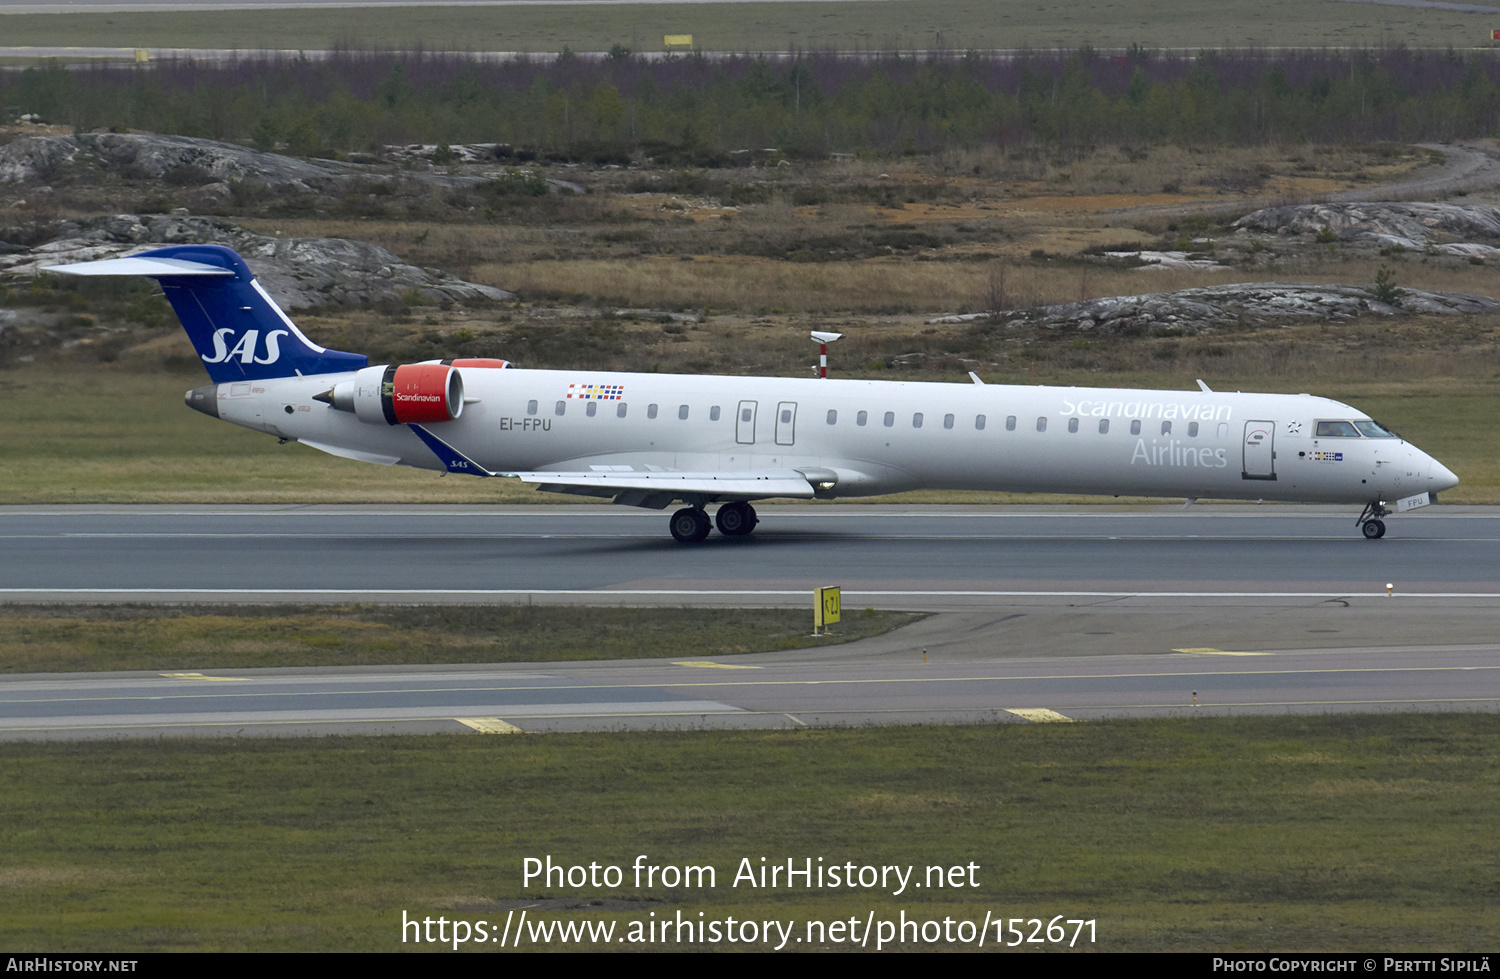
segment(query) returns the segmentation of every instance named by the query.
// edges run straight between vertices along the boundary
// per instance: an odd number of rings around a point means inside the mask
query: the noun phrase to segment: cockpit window
[[[1321,421],[1317,423],[1316,433],[1317,437],[1347,437],[1356,438],[1361,436],[1353,423],[1348,421]]]
[[[1370,420],[1354,421],[1355,426],[1365,437],[1374,438],[1396,438],[1396,435],[1377,422]]]

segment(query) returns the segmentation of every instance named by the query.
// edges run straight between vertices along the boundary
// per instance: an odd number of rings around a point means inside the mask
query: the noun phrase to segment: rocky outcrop
[[[1470,314],[1500,311],[1500,301],[1484,296],[1402,289],[1396,305],[1379,300],[1374,286],[1326,285],[1295,283],[1248,283],[1182,290],[1177,292],[1106,298],[997,314],[992,318],[1008,327],[1039,327],[1051,330],[1129,334],[1169,330],[1191,333],[1240,326],[1275,326],[1315,320],[1348,320],[1370,315],[1387,316],[1402,314]],[[977,319],[970,316],[949,318],[939,322]]]
[[[1237,228],[1280,235],[1335,236],[1340,241],[1462,255],[1488,255],[1500,252],[1500,208],[1492,205],[1412,202],[1382,202],[1378,203],[1313,204],[1268,208],[1253,212],[1234,223]]]
[[[210,243],[227,245],[240,253],[267,291],[286,309],[355,304],[420,296],[423,301],[467,303],[511,299],[513,293],[469,282],[442,271],[403,264],[395,254],[368,243],[332,238],[279,239],[253,234],[234,225],[207,218],[130,214],[60,224],[58,238],[31,249],[0,256],[0,273],[8,277],[33,275],[47,266],[118,257],[169,244]]]
[[[66,136],[36,136],[19,139],[0,147],[0,183],[49,183],[70,171],[93,169],[153,180],[168,180],[191,186],[247,180],[285,189],[310,190],[331,179],[343,177],[359,171],[355,166],[329,161],[308,161],[205,139],[151,134],[90,133]]]

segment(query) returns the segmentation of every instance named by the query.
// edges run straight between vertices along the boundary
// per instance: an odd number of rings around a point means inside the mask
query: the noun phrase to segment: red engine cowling
[[[503,369],[510,367],[510,363],[506,360],[495,358],[462,358],[458,359],[440,361],[441,363],[461,368]]]
[[[382,410],[391,424],[432,423],[454,420],[461,415],[463,404],[463,386],[460,371],[444,365],[412,364],[389,368],[382,384]]]
[[[314,397],[340,411],[353,411],[362,422],[393,425],[411,423],[436,423],[459,419],[464,405],[464,388],[460,371],[452,367],[435,363],[367,367],[357,372],[352,380],[341,382],[328,391]]]

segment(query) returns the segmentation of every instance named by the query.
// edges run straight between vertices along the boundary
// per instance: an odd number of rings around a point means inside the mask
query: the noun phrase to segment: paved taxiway
[[[460,731],[500,734],[539,731],[656,728],[786,728],[835,724],[1059,721],[1114,716],[1390,710],[1495,710],[1500,704],[1500,645],[1386,648],[1377,650],[1304,652],[1211,651],[1158,656],[1083,657],[1056,661],[1034,659],[970,663],[817,663],[773,663],[752,656],[715,661],[645,661],[516,668],[207,671],[203,673],[91,675],[20,678],[0,683],[0,738],[68,738],[204,734],[267,735]]]
[[[597,507],[498,509],[455,507],[29,507],[0,509],[0,601],[487,601],[681,605],[808,605],[815,584],[843,584],[846,607],[912,608],[942,612],[896,633],[844,646],[688,663],[649,661],[531,667],[384,668],[20,677],[0,682],[0,737],[473,730],[482,732],[940,721],[1020,721],[1181,712],[1443,709],[1490,711],[1500,705],[1500,509],[1445,507],[1393,519],[1385,541],[1364,541],[1343,509],[1310,507],[988,508],[766,507],[756,536],[681,547],[665,536],[664,515]]]

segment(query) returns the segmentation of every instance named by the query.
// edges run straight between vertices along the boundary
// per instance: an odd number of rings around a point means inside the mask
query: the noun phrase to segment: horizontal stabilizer
[[[123,258],[48,267],[44,271],[85,276],[124,276],[128,275],[151,276],[235,276],[234,270],[191,261],[157,257],[127,257]]]

